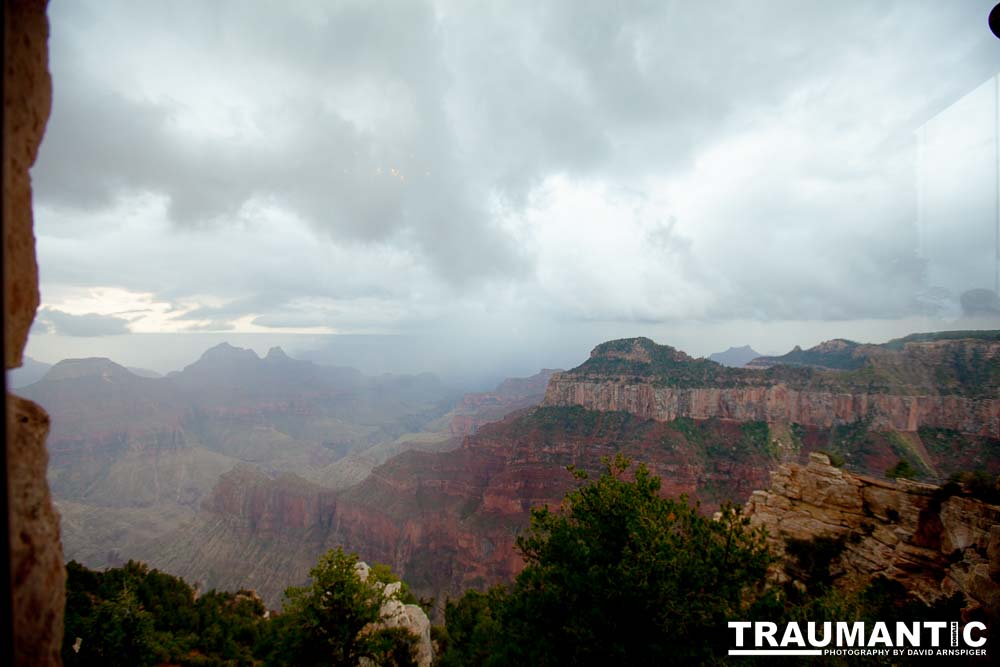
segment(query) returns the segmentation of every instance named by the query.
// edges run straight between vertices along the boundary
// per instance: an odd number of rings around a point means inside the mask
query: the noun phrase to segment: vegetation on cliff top
[[[837,393],[950,394],[974,397],[996,397],[1000,381],[1000,354],[990,354],[990,347],[1000,343],[1000,331],[915,334],[880,345],[861,344],[845,340],[832,340],[806,350],[797,347],[783,356],[758,358],[750,368],[725,367],[707,359],[695,359],[668,345],[660,345],[647,338],[622,339],[605,342],[596,347],[588,360],[566,374],[577,378],[595,381],[612,379],[683,389],[786,385],[794,389]]]
[[[917,333],[911,334],[900,338],[891,340],[884,344],[885,348],[900,350],[908,343],[915,342],[933,342],[955,340],[976,340],[1000,342],[1000,331],[992,330],[957,330],[952,331]]]

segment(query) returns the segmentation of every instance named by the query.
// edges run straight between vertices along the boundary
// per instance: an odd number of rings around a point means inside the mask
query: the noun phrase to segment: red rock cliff
[[[921,427],[943,428],[965,433],[1000,437],[1000,400],[967,398],[960,396],[914,396],[838,393],[794,390],[783,384],[733,388],[682,388],[664,387],[618,379],[598,381],[582,381],[571,375],[557,374],[550,382],[543,404],[549,406],[577,405],[595,411],[626,411],[642,418],[669,421],[682,417],[697,419],[719,418],[740,421],[758,421],[794,423],[825,428],[870,419],[872,427],[879,430],[916,431]]]
[[[915,431],[922,427],[948,429],[963,433],[1000,437],[1000,401],[997,397],[997,380],[1000,375],[1000,340],[961,338],[947,340],[917,341],[882,346],[849,344],[845,341],[823,344],[790,358],[837,364],[830,367],[803,364],[729,370],[706,360],[695,360],[674,349],[643,339],[616,340],[595,348],[589,361],[577,369],[551,376],[543,406],[578,406],[597,411],[625,411],[643,418],[669,422],[680,417],[793,423],[824,428],[866,420],[874,430]]]

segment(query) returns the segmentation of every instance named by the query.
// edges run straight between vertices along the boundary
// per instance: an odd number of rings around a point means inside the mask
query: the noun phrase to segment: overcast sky
[[[322,348],[310,334],[410,334],[517,355],[560,366],[604,337],[645,334],[700,354],[748,342],[770,353],[840,335],[875,341],[953,317],[961,290],[992,286],[994,93],[990,79],[1000,68],[1000,44],[985,24],[992,1],[742,2],[245,2],[50,2],[50,51],[55,103],[33,179],[43,305],[27,353],[48,361],[86,353],[122,357],[130,364],[160,369],[197,356],[203,343],[253,331]],[[141,333],[182,333],[169,359]]]

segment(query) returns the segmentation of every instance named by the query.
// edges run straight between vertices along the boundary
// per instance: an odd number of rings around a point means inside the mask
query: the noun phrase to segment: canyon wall
[[[202,590],[217,588],[225,590],[254,589],[273,608],[279,608],[286,586],[303,584],[318,558],[325,550],[324,546],[336,509],[335,492],[287,472],[272,478],[254,465],[240,464],[221,476],[202,504],[201,511],[179,528],[162,534],[152,540],[134,545],[129,556],[182,577]]]
[[[535,375],[524,378],[507,378],[493,392],[466,393],[454,410],[449,427],[449,432],[451,436],[460,438],[475,433],[482,425],[500,420],[509,413],[539,404],[544,397],[550,377],[558,371],[550,369],[544,369]]]
[[[251,586],[273,607],[280,607],[283,588],[303,581],[318,555],[338,545],[371,561],[390,564],[418,595],[437,598],[439,604],[471,587],[482,588],[511,580],[524,564],[514,544],[519,531],[529,524],[531,508],[547,505],[557,508],[566,492],[578,484],[566,466],[599,474],[603,459],[621,452],[645,463],[663,479],[663,493],[694,495],[708,512],[726,500],[743,502],[753,489],[765,486],[774,460],[769,448],[772,440],[787,438],[787,432],[769,434],[765,425],[750,430],[736,422],[674,423],[649,422],[624,413],[595,413],[576,408],[542,408],[514,413],[502,421],[482,426],[457,449],[446,452],[407,451],[385,462],[361,483],[336,493],[290,475],[274,478],[245,465],[222,477],[190,526],[162,538],[136,557],[206,587]]]
[[[610,341],[597,346],[584,364],[570,371],[552,375],[542,405],[577,406],[599,411],[625,411],[645,419],[668,421],[681,418],[791,423],[826,428],[863,421],[876,431],[916,432],[920,428],[945,429],[965,434],[1000,437],[1000,340],[997,332],[946,332],[937,334],[919,334],[880,345],[864,345],[841,340],[828,341],[808,350],[797,349],[783,357],[757,359],[751,368],[727,368],[706,359],[695,359],[678,350],[643,338]]]
[[[335,507],[335,494],[320,486],[309,482],[291,473],[283,473],[273,480],[255,466],[240,463],[229,472],[221,476],[203,506],[208,511],[226,517],[235,525],[268,537],[310,529],[315,526],[329,526]]]
[[[1000,437],[1000,400],[947,395],[910,396],[890,394],[840,393],[795,390],[781,383],[773,386],[680,388],[614,379],[598,381],[582,380],[571,374],[560,373],[552,377],[542,405],[555,406],[578,405],[590,410],[605,411],[625,411],[646,419],[669,421],[682,417],[697,419],[722,419],[792,423],[825,428],[865,420],[876,430],[915,431],[922,427],[947,429],[969,434]]]

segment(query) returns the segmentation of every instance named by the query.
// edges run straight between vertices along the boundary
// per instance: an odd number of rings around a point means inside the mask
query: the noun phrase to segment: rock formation
[[[45,440],[49,427],[49,418],[39,405],[12,395],[7,396],[7,462],[10,542],[16,664],[48,665],[61,663],[60,654],[63,631],[63,611],[65,603],[65,575],[59,533],[59,518],[53,506],[45,476],[48,461]]]
[[[812,453],[807,465],[788,464],[779,466],[773,474],[770,490],[754,492],[745,507],[753,525],[767,528],[773,549],[784,558],[780,574],[793,577],[798,563],[787,547],[791,541],[811,542],[821,537],[834,540],[839,549],[830,572],[846,586],[866,584],[878,574],[898,581],[927,603],[960,591],[972,607],[982,607],[993,612],[1000,611],[1000,507],[937,486],[908,481],[892,482],[855,474],[833,467],[825,454]]]
[[[430,631],[432,624],[420,605],[404,603],[400,598],[402,583],[397,581],[389,584],[375,583],[375,587],[381,591],[382,603],[379,613],[380,617],[374,628],[403,628],[417,637],[416,664],[420,667],[430,667],[434,657]],[[370,569],[366,562],[358,562],[355,567],[361,582],[367,582]],[[362,666],[370,662],[363,659]],[[361,631],[366,633],[367,627]]]
[[[709,355],[708,359],[725,366],[734,367],[745,367],[752,361],[761,355],[748,345],[738,347],[730,347],[726,351],[714,353]]]
[[[27,336],[39,303],[30,175],[49,115],[51,103],[51,81],[48,69],[48,24],[45,0],[8,0],[4,5],[3,215],[3,305],[5,370],[20,367]],[[12,604],[13,646],[9,645],[4,631],[0,657],[20,665],[59,665],[63,630],[64,586],[65,577],[57,516],[53,508],[45,475],[47,460],[45,441],[49,423],[45,412],[33,403],[10,394],[6,398],[6,468],[8,499],[7,529],[10,536],[10,580],[13,587]]]
[[[37,267],[33,229],[32,190],[29,170],[34,164],[51,109],[52,87],[48,66],[48,44],[49,28],[46,13],[47,0],[10,0],[4,3],[4,52],[3,206],[5,369],[21,366],[23,352],[39,301]]]

